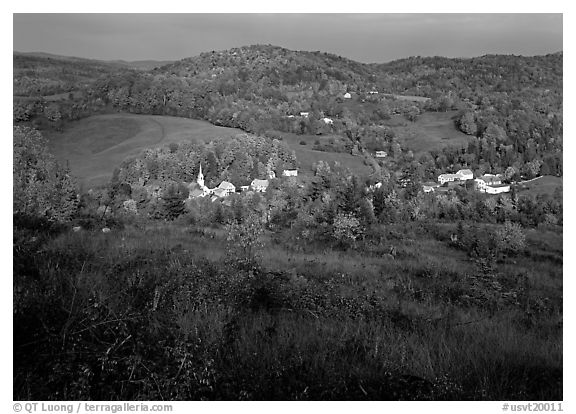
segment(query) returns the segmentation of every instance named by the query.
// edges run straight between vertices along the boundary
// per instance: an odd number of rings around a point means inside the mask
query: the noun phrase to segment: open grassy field
[[[337,142],[343,138],[329,135],[307,135],[309,134],[300,135],[292,133],[274,131],[276,135],[281,136],[283,141],[296,153],[296,157],[299,165],[299,175],[312,176],[313,172],[312,165],[321,160],[330,163],[337,162],[345,168],[347,168],[356,175],[362,176],[370,174],[371,170],[370,166],[365,164],[362,156],[356,156],[346,153],[342,153],[319,151],[312,149],[316,140],[323,143],[332,138]],[[305,145],[300,144],[304,141]]]
[[[447,146],[458,145],[466,145],[473,138],[458,130],[455,126],[453,118],[457,115],[458,111],[448,111],[446,112],[425,112],[419,116],[415,122],[408,121],[403,115],[394,115],[388,120],[382,122],[382,124],[389,126],[394,130],[398,139],[402,146],[413,151],[417,154],[434,149],[440,149]],[[354,114],[362,112],[370,113],[374,112],[378,109],[379,104],[371,102],[362,102],[356,99],[345,100],[343,105]],[[407,96],[405,100],[419,97],[411,97]]]
[[[398,139],[402,146],[413,151],[417,154],[434,149],[440,149],[447,146],[460,145],[466,146],[472,138],[456,129],[453,119],[456,113],[454,110],[447,112],[426,112],[419,116],[415,122],[411,122],[400,116],[393,117],[388,124],[394,131]]]
[[[114,168],[120,164],[125,158],[136,155],[146,148],[167,144],[172,142],[191,141],[207,141],[219,137],[230,137],[243,132],[241,130],[215,126],[205,121],[165,116],[125,114],[109,114],[89,117],[69,124],[63,132],[51,132],[46,134],[50,144],[50,150],[61,162],[68,163],[73,173],[78,179],[85,190],[91,187],[106,183],[112,175]]]
[[[518,189],[520,194],[524,192],[529,192],[530,194],[537,195],[544,194],[553,195],[556,189],[558,188],[562,189],[563,183],[563,178],[554,176],[543,176],[528,182],[523,183],[519,183]]]

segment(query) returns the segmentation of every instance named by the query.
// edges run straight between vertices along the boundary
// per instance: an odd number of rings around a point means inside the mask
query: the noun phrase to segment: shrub
[[[516,254],[524,250],[526,246],[526,238],[521,226],[517,223],[507,221],[494,233],[494,237],[497,248],[504,253],[512,254]]]
[[[363,235],[363,231],[361,227],[360,222],[353,214],[339,213],[334,220],[333,229],[333,237],[340,243],[346,246],[355,243],[358,238]]]
[[[235,267],[242,268],[255,268],[259,267],[259,259],[262,247],[263,247],[260,238],[263,232],[263,224],[259,216],[252,214],[245,219],[242,223],[233,222],[226,226],[227,234],[227,251],[229,260]]]

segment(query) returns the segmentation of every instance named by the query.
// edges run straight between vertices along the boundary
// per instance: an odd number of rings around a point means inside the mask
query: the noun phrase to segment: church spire
[[[202,171],[202,166],[200,162],[200,167],[197,179],[197,182],[202,189],[204,186],[204,177]]]

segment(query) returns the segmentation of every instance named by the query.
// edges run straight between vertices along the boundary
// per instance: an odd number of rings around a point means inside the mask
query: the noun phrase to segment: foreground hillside
[[[316,243],[296,244],[289,234],[265,231],[260,238],[259,258],[246,267],[245,254],[232,228],[191,226],[182,222],[115,229],[107,235],[98,230],[73,233],[68,228],[52,235],[29,229],[15,233],[18,248],[14,252],[15,273],[14,346],[14,399],[103,400],[193,400],[197,399],[380,400],[562,400],[562,235],[554,229],[529,232],[527,253],[501,261],[496,268],[485,267],[468,259],[462,251],[450,245],[451,224],[397,225],[379,229],[379,238],[367,239],[355,248],[343,250]],[[394,257],[387,253],[394,246]]]

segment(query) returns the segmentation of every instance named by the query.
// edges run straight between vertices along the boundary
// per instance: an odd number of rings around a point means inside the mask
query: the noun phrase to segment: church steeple
[[[197,179],[197,182],[201,188],[204,188],[204,177],[202,171],[202,166],[200,163],[200,167]]]

